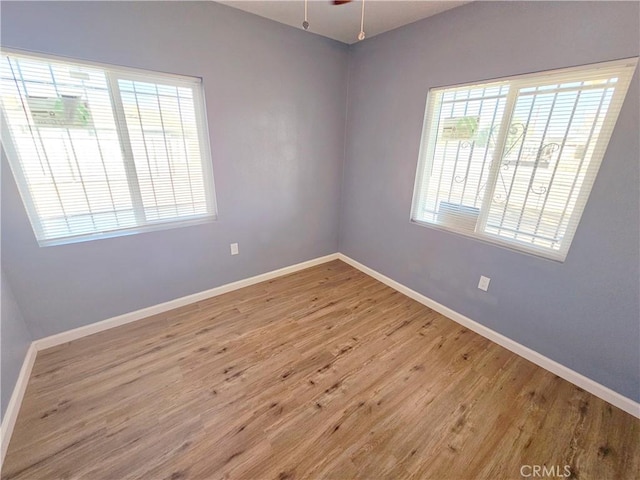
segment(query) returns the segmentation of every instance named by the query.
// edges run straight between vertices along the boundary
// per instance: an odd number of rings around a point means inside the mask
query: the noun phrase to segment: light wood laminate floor
[[[570,469],[572,479],[638,479],[640,421],[624,412],[485,339],[339,261],[334,261],[39,352],[13,435],[2,475],[3,479],[236,479],[520,479],[536,465],[554,468],[558,479]]]

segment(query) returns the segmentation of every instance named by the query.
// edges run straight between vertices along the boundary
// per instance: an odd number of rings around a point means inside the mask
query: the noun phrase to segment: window
[[[133,233],[212,220],[216,214],[214,190],[201,79],[70,61],[55,58],[3,52],[0,68],[2,119],[2,141],[39,245],[51,245]]]
[[[430,225],[560,261],[564,261],[607,145],[638,59],[619,61],[520,76],[476,84],[430,89],[428,97],[411,217],[414,222]]]

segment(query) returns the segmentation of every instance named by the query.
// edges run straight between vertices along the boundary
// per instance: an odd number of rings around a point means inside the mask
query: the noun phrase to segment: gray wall
[[[338,251],[339,199],[344,143],[348,48],[343,44],[211,2],[2,2],[1,45],[121,65],[203,77],[220,220],[209,224],[61,246],[38,248],[10,173],[2,176],[2,263],[33,336],[38,338]],[[231,257],[229,253],[230,242],[239,242],[240,255]]]
[[[212,224],[49,248],[38,248],[10,174],[2,177],[2,263],[30,331],[38,338],[338,250],[481,323],[639,401],[639,253],[638,74],[634,80],[566,263],[560,264],[409,223],[409,213],[427,90],[431,87],[638,55],[638,7],[637,3],[531,2],[474,3],[359,43],[352,48],[213,3],[2,3],[2,45],[136,67],[204,77],[220,218]],[[475,288],[480,274],[493,278],[487,294]],[[348,108],[346,158],[342,181],[345,128],[345,104]],[[239,241],[241,254],[231,258],[228,243]]]
[[[451,308],[631,398],[640,401],[639,216],[639,95],[637,71],[566,262],[556,263],[408,222],[426,97],[428,88],[633,56],[639,53],[639,7],[637,3],[601,2],[494,2],[470,4],[357,44],[351,51],[350,62],[346,158],[343,188],[340,251]],[[489,293],[476,289],[480,274],[492,277]]]
[[[1,366],[0,401],[0,418],[3,418],[10,398],[25,357],[26,352],[32,340],[31,336],[24,321],[19,307],[15,300],[10,286],[3,271],[1,274],[0,297],[1,301],[0,310],[0,362]]]

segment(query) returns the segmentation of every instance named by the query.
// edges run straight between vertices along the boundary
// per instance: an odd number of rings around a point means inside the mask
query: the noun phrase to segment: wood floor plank
[[[631,479],[640,477],[640,421],[577,387],[519,357],[337,260],[89,336],[38,353],[2,471],[2,479],[179,480],[238,479],[518,479],[523,465],[554,467],[558,477],[569,469],[572,479]]]

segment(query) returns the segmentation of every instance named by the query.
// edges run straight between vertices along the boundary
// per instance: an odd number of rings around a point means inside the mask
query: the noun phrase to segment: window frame
[[[143,208],[142,204],[136,204],[134,197],[135,192],[131,183],[131,168],[135,173],[135,163],[118,81],[122,80],[155,83],[170,81],[172,86],[188,88],[193,92],[194,113],[200,152],[204,192],[208,213],[159,220],[127,227],[48,239],[44,238],[42,224],[27,185],[21,162],[4,109],[0,107],[0,136],[9,166],[13,174],[37,242],[40,247],[55,246],[177,228],[209,223],[216,221],[218,217],[217,203],[212,160],[203,77],[190,76],[116,65],[63,56],[2,47],[0,51],[1,55],[14,56],[41,61],[60,62],[103,70],[106,80],[119,143],[122,154],[123,166],[126,172],[134,215],[138,217],[137,209]],[[140,179],[135,175],[136,186]]]
[[[565,261],[585,208],[625,99],[628,90],[638,64],[638,56],[615,60],[484,80],[467,82],[460,84],[432,87],[428,90],[410,213],[410,222],[417,225],[459,235],[518,252],[556,261],[561,263]],[[620,77],[610,102],[615,108],[609,108],[603,121],[584,181],[581,187],[563,239],[558,250],[514,240],[508,240],[498,235],[483,231],[486,225],[503,155],[508,131],[519,94],[520,88],[529,87],[558,78],[583,71],[604,70],[601,74],[594,73],[587,80],[612,76],[605,71],[615,67],[630,68],[630,74]],[[491,162],[491,168],[488,176],[487,185],[476,226],[473,232],[453,228],[446,225],[431,222],[417,218],[422,191],[421,189],[429,168],[433,164],[439,128],[439,118],[432,122],[438,95],[442,92],[448,92],[458,89],[466,89],[471,86],[480,87],[495,86],[509,84],[502,121],[498,124],[500,128]],[[615,114],[615,123],[609,120]]]

